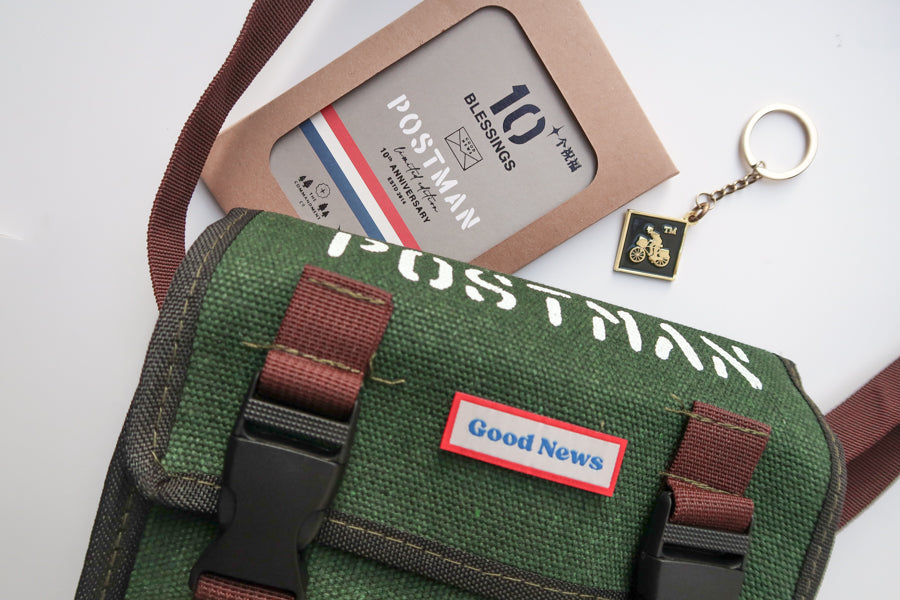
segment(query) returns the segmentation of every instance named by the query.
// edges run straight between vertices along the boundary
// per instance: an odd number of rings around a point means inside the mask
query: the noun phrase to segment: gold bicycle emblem
[[[644,230],[650,237],[640,234],[634,242],[628,253],[629,260],[633,263],[637,264],[647,259],[650,263],[659,268],[666,266],[669,262],[670,258],[670,251],[663,246],[662,239],[659,233],[657,233],[652,225],[647,225]]]

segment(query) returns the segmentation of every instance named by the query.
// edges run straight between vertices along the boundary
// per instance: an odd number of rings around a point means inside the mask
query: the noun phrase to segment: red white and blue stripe
[[[300,125],[301,130],[343,196],[368,237],[417,249],[418,245],[412,234],[333,107],[330,105]]]

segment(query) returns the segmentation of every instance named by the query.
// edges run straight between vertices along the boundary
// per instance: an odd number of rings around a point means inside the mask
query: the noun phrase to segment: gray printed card
[[[311,117],[276,142],[271,154],[272,173],[301,218],[350,232],[467,261],[473,259],[588,186],[596,171],[596,159],[591,147],[525,35],[508,12],[499,8],[483,8]]]

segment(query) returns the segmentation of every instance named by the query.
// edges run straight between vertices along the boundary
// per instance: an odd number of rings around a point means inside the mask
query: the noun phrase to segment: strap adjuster
[[[250,388],[227,447],[221,492],[218,505],[219,535],[206,549],[192,570],[189,582],[192,590],[196,590],[199,579],[206,572],[249,584],[289,592],[298,600],[305,600],[308,577],[302,552],[314,539],[337,490],[348,458],[358,412],[357,404],[347,421],[337,421],[268,402],[256,395],[257,375]]]
[[[675,524],[668,521],[674,504],[672,492],[664,492],[659,496],[643,543],[638,565],[636,588],[638,597],[644,600],[735,600],[739,598],[744,578],[745,559],[749,549],[750,535]]]

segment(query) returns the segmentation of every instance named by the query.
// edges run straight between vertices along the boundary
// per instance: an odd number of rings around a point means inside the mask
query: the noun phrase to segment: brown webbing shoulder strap
[[[879,496],[900,474],[900,359],[897,359],[852,396],[826,415],[826,419],[843,445],[847,461],[848,483],[840,526],[842,527]]]
[[[188,205],[214,141],[231,109],[264,65],[281,44],[308,8],[312,0],[256,0],[251,8],[240,33],[228,56],[199,101],[182,129],[160,185],[151,212],[148,231],[148,251],[151,280],[157,304],[161,307],[175,272],[185,255],[185,222]]]

